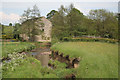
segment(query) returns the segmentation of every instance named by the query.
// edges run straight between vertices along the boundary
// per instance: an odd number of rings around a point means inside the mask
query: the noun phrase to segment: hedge
[[[114,43],[118,43],[119,41],[115,39],[102,38],[94,38],[82,37],[76,38],[64,37],[62,41],[87,41],[91,42],[89,41],[94,42],[103,42]]]

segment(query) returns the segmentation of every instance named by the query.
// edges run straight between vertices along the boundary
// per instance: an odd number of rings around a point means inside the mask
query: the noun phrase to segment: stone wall
[[[30,38],[25,34],[20,34],[20,37],[23,37],[24,40],[28,40]]]
[[[48,40],[46,41],[51,41],[51,34],[52,24],[49,20],[44,17],[42,17],[41,20],[39,18],[36,22],[36,23],[40,28],[40,29],[44,31],[41,35],[36,35],[35,37],[35,41],[43,41]],[[44,27],[41,26],[41,23],[45,24],[44,25]]]

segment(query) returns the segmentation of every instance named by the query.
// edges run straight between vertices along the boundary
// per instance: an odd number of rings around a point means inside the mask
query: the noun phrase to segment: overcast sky
[[[49,13],[52,10],[59,10],[57,9],[61,6],[59,5],[65,5],[63,6],[67,7],[72,3],[73,3],[75,7],[81,11],[84,15],[88,15],[89,11],[92,9],[106,9],[112,12],[113,12],[117,13],[118,11],[118,1],[120,0],[99,0],[101,1],[97,0],[96,1],[94,0],[73,0],[75,1],[71,0],[56,0],[58,1],[54,0],[50,1],[51,0],[47,1],[49,0],[2,0],[0,4],[1,5],[0,8],[1,8],[0,11],[0,16],[2,16],[2,20],[0,20],[2,24],[8,25],[10,22],[13,23],[18,22],[18,21],[24,10],[25,10],[30,7],[31,9],[32,7],[32,6],[36,4],[39,8],[41,15],[42,16],[46,16],[48,12]]]

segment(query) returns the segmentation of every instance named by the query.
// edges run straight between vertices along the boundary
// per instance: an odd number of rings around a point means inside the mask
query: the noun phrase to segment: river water
[[[50,45],[48,43],[47,45],[45,44],[45,47],[39,47],[39,46],[35,49],[29,52],[24,52],[28,55],[26,56],[32,56],[40,61],[42,66],[44,67],[48,67],[49,57],[49,56],[51,53],[50,49]],[[5,60],[7,64],[8,63],[12,61],[11,60]],[[40,44],[43,45],[44,45],[44,44]]]
[[[50,48],[48,47],[44,48],[38,48],[30,52],[28,52],[28,55],[30,55],[34,57],[40,61],[42,66],[44,67],[48,67],[49,57],[49,56],[51,53]]]

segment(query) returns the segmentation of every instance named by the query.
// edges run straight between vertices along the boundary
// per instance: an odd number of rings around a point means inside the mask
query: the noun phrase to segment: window
[[[44,31],[44,29],[41,30]]]

